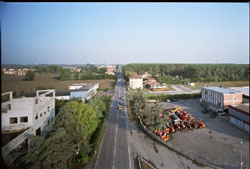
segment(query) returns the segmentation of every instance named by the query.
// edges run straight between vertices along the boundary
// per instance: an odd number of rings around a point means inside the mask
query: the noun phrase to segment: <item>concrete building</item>
[[[210,109],[216,112],[225,110],[225,109],[227,110],[229,105],[237,105],[242,103],[242,93],[232,89],[228,88],[213,86],[215,87],[203,87],[201,90],[201,96],[202,94],[201,102]]]
[[[133,75],[133,76],[129,78],[129,85],[131,89],[136,89],[141,88],[142,90],[143,86],[143,80],[142,76],[138,75]]]
[[[228,112],[229,118],[229,122],[239,128],[249,133],[249,103],[245,103],[247,104],[242,104],[235,106],[229,106],[229,110]]]
[[[2,97],[8,96],[8,101],[2,103],[2,112],[1,116],[2,118],[1,122],[2,132],[2,156],[6,164],[9,165],[17,158],[19,154],[17,151],[18,148],[23,147],[27,149],[28,140],[31,135],[45,135],[51,128],[51,123],[55,116],[55,90],[38,90],[35,97],[26,97],[18,98],[14,99],[12,92],[7,92],[2,94]],[[9,136],[14,133],[19,133],[14,137]]]

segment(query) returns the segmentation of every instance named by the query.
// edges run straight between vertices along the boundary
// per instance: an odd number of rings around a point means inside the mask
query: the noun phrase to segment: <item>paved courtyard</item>
[[[240,165],[241,149],[242,148],[242,159],[244,163],[244,167],[249,168],[249,134],[239,129],[232,125],[227,121],[227,117],[219,116],[215,118],[211,118],[209,113],[206,114],[202,113],[203,108],[200,104],[198,99],[190,99],[186,100],[179,100],[178,102],[166,103],[160,103],[164,108],[173,107],[182,107],[182,109],[187,111],[191,113],[196,119],[203,119],[203,120],[207,128],[200,129],[190,130],[186,132],[179,131],[171,135],[171,140],[170,138],[169,143],[176,147],[181,151],[186,153],[197,157],[211,163],[220,165],[226,168],[239,168]],[[243,143],[241,148],[240,142],[242,138]]]

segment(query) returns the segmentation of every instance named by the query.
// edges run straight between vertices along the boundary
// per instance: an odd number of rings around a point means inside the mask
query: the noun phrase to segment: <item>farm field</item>
[[[195,82],[195,86],[184,85],[184,86],[189,88],[193,90],[200,89],[206,85],[207,86],[221,86],[219,85],[229,87],[234,87],[249,86],[249,81],[223,81],[221,82]]]
[[[60,81],[58,75],[36,75],[34,81],[23,81],[21,76],[2,75],[1,81],[2,87],[2,92],[13,91],[17,92],[18,90],[19,96],[21,92],[27,93],[25,92],[30,92],[35,89],[44,87],[48,88],[49,87],[53,88],[57,90],[61,90],[68,89],[68,86],[72,84],[79,83],[99,83],[99,88],[101,89],[105,89],[107,88],[112,89],[115,83],[115,80],[111,79],[93,80],[81,80],[65,81]]]

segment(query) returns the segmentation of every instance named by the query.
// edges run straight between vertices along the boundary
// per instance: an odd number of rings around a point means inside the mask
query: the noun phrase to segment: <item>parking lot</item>
[[[210,117],[211,113],[204,114],[202,111],[204,109],[200,104],[198,99],[189,99],[187,100],[179,100],[176,102],[167,103],[163,102],[160,103],[163,108],[180,107],[193,115],[197,120],[202,119],[206,126],[206,128],[200,129],[189,130],[185,132],[183,131],[179,131],[171,135],[169,142],[171,144],[178,148],[181,151],[196,157],[204,160],[208,162],[222,166],[226,168],[240,168],[241,154],[242,149],[242,159],[245,168],[249,168],[249,134],[237,128],[229,123],[226,116],[217,116],[214,118]],[[241,145],[241,138],[243,142]]]

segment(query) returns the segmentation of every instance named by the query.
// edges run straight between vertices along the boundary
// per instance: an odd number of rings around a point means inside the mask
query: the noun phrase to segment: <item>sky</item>
[[[47,3],[43,2],[33,3],[11,3],[5,2],[0,5],[1,31],[1,60],[2,64],[113,64],[142,63],[226,63],[249,64],[249,3]]]

